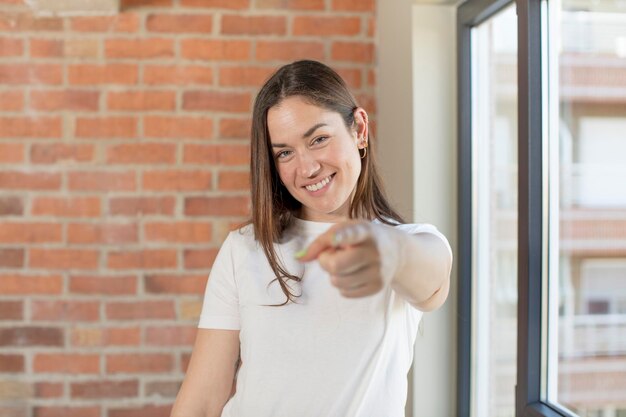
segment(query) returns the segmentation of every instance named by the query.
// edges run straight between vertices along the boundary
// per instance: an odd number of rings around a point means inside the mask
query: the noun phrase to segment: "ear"
[[[369,120],[366,112],[363,108],[359,107],[354,111],[354,119],[355,123],[354,132],[356,133],[357,143],[358,148],[362,149],[368,146],[368,124]]]

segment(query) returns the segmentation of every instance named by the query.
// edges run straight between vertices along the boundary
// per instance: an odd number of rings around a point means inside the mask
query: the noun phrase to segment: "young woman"
[[[172,411],[172,417],[212,416],[217,417],[403,417],[407,391],[407,373],[411,364],[418,323],[423,313],[441,307],[448,294],[452,255],[447,239],[430,224],[404,224],[385,198],[377,171],[366,111],[358,106],[343,81],[331,68],[315,61],[298,61],[280,68],[259,91],[253,110],[251,161],[252,220],[248,225],[230,233],[221,247],[208,280],[197,337],[186,376]]]

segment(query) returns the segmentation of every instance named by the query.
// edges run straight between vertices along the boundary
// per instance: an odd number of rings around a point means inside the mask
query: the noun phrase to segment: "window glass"
[[[485,22],[473,28],[471,33],[472,51],[472,186],[473,203],[472,270],[472,373],[471,412],[474,417],[513,417],[515,408],[517,301],[517,30],[515,7],[511,5]]]
[[[555,111],[550,116],[554,134],[551,139],[559,144],[552,149],[550,175],[552,203],[550,210],[550,262],[557,273],[549,278],[559,285],[550,285],[550,304],[558,306],[549,322],[548,401],[565,407],[582,416],[621,416],[626,408],[626,10],[620,2],[600,0],[594,1],[569,0],[551,3],[549,45],[556,85],[551,91]]]

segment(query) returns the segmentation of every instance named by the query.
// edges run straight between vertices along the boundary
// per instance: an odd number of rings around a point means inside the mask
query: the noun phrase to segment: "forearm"
[[[387,256],[392,259],[386,263],[383,259],[383,267],[389,270],[383,272],[392,288],[412,305],[423,311],[431,311],[441,306],[447,297],[452,263],[452,257],[445,243],[438,237],[430,233],[409,234],[391,227],[384,226],[384,241],[381,256]]]

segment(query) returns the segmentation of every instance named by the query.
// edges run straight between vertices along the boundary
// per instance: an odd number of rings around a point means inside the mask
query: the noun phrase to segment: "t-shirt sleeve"
[[[239,304],[239,300],[234,268],[233,245],[235,238],[232,231],[227,237],[219,251],[211,270],[206,286],[202,309],[198,326],[200,328],[217,329],[240,330]]]
[[[428,233],[436,236],[443,241],[452,257],[452,251],[448,241],[444,235],[433,225],[425,223],[420,224],[404,224],[393,227],[381,224],[374,224],[374,233],[379,251],[381,255],[381,267],[384,284],[390,284],[396,272],[398,263],[399,263],[401,240],[397,233],[406,233],[411,234]]]

